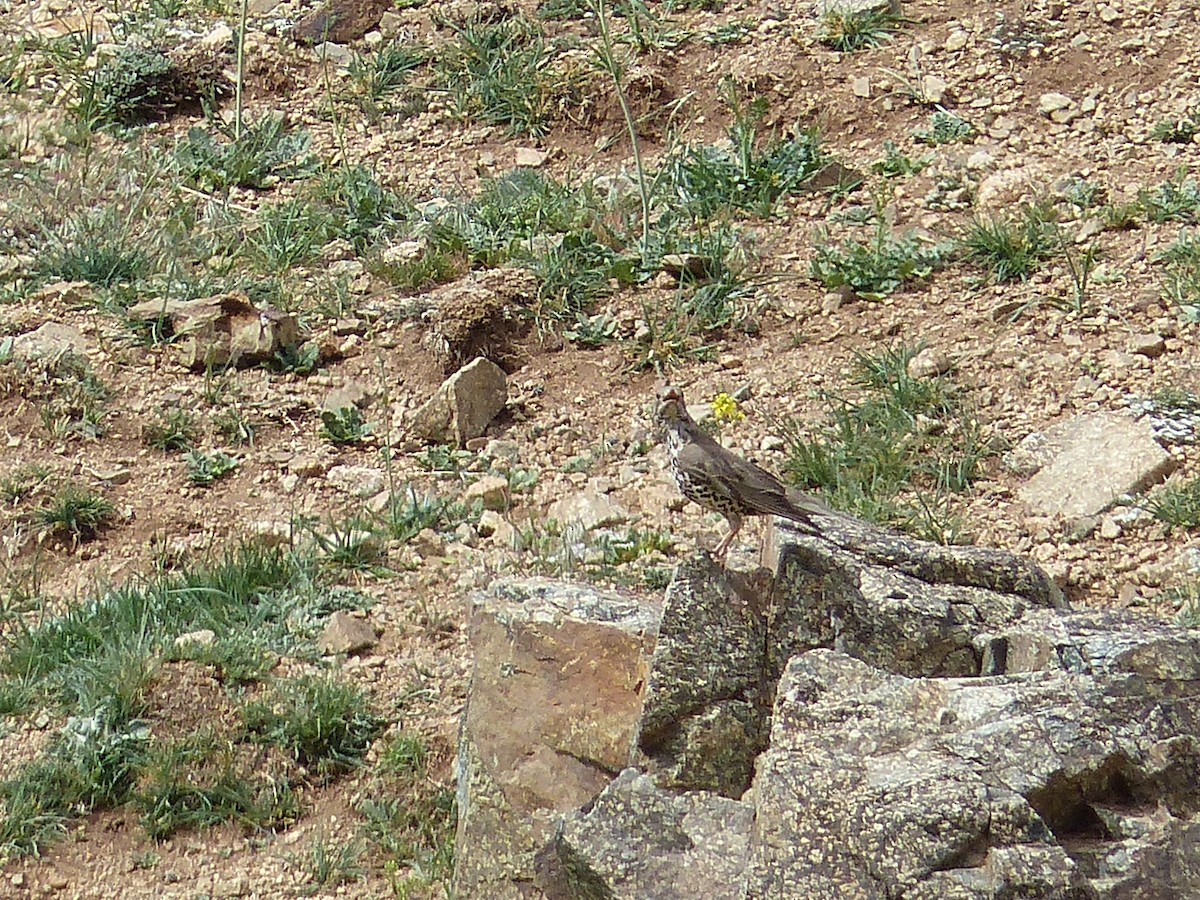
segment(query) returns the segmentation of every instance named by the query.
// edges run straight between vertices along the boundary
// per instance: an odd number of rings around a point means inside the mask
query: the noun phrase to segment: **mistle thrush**
[[[657,418],[667,426],[667,443],[671,472],[682,494],[702,507],[719,513],[727,519],[730,530],[713,551],[715,556],[723,558],[747,516],[777,515],[793,521],[814,534],[818,530],[811,515],[833,513],[817,501],[787,488],[771,473],[725,448],[695,422],[687,411],[682,393],[677,387],[667,386],[658,395]]]

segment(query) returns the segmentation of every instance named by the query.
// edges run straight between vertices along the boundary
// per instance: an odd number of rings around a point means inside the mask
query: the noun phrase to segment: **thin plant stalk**
[[[234,125],[234,136],[236,142],[241,140],[243,126],[243,96],[244,74],[244,49],[248,15],[248,0],[241,0],[239,15],[239,25],[236,50],[235,114]]]
[[[616,94],[630,138],[642,208],[642,228],[641,249],[644,254],[650,244],[650,194],[641,157],[640,143],[635,119],[629,106],[624,88],[622,67],[617,61],[608,22],[604,0],[594,0],[594,9],[596,13],[601,40],[601,48],[595,51],[599,68],[612,78]]]

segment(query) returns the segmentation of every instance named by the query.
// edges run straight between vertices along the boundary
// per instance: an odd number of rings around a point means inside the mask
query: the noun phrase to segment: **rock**
[[[348,43],[359,39],[378,26],[385,10],[392,7],[392,0],[328,0],[322,6],[299,21],[292,32],[293,39],[300,43],[311,45],[325,42]]]
[[[1174,628],[1177,640],[1162,656],[1186,681],[1107,668],[1061,670],[1054,650],[1050,669],[1012,676],[923,680],[888,674],[837,652],[817,650],[792,659],[782,679],[774,712],[771,747],[760,760],[754,789],[755,827],[744,897],[821,897],[880,896],[986,898],[1005,896],[1034,898],[1192,896],[1200,889],[1200,871],[1190,847],[1200,829],[1177,811],[1190,809],[1196,793],[1194,739],[1179,728],[1200,713],[1200,703],[1191,689],[1197,662],[1196,638]],[[1104,628],[1136,635],[1139,626],[1114,615]]]
[[[1049,92],[1041,95],[1039,99],[1038,110],[1041,114],[1048,116],[1055,112],[1067,109],[1072,106],[1074,101],[1068,96],[1059,92]]]
[[[584,491],[563,497],[551,504],[546,517],[563,525],[576,523],[586,530],[593,530],[597,528],[622,524],[628,521],[630,513],[608,495],[588,491]]]
[[[20,359],[54,358],[68,352],[82,354],[89,350],[89,343],[81,331],[72,326],[54,322],[46,322],[36,329],[16,336],[12,339],[11,350],[14,357]]]
[[[499,582],[472,602],[468,632],[474,663],[459,744],[458,775],[459,816],[452,895],[463,898],[521,897],[537,873],[536,859],[556,834],[559,814],[573,811],[596,796],[627,763],[640,708],[640,695],[658,616],[653,606],[588,587],[537,580]]]
[[[181,634],[175,638],[174,645],[178,648],[185,648],[191,646],[197,646],[206,647],[211,646],[215,643],[216,635],[212,629],[200,629],[198,630]]]
[[[480,501],[486,510],[502,510],[507,509],[510,503],[509,485],[506,479],[498,476],[487,475],[467,486],[462,496],[463,501],[468,504]]]
[[[863,99],[869,99],[871,95],[871,85],[870,78],[866,76],[855,76],[852,80],[851,85],[854,96]]]
[[[1059,515],[1070,518],[1100,514],[1121,496],[1141,490],[1162,480],[1176,465],[1174,458],[1155,441],[1150,423],[1146,419],[1134,420],[1123,414],[1100,412],[1077,417],[1025,438],[1006,458],[1006,464],[1017,471],[1038,470],[1019,490],[1020,499],[1037,515]]]
[[[326,625],[318,641],[318,649],[325,655],[339,655],[356,653],[374,647],[378,642],[374,628],[364,619],[358,618],[345,611],[336,611],[330,615]]]
[[[965,31],[961,29],[954,29],[947,38],[943,45],[945,50],[952,53],[964,49],[967,45],[969,41],[969,34]]]
[[[477,528],[480,536],[492,538],[493,542],[500,546],[511,547],[515,536],[515,529],[498,511],[487,509],[481,514]]]
[[[921,80],[921,92],[926,102],[941,105],[949,88],[948,82],[940,76],[932,74],[926,74]]]
[[[333,42],[324,42],[313,45],[314,54],[317,59],[339,67],[348,67],[354,58],[354,52],[348,47],[342,44]]]
[[[491,421],[504,407],[507,401],[507,380],[502,368],[489,360],[479,357],[447,379],[427,402],[414,414],[411,426],[414,435],[429,442],[463,444],[468,440],[482,435]]]
[[[1120,21],[1121,15],[1119,8],[1108,4],[1098,4],[1096,8],[1101,21],[1107,24],[1114,24]]]
[[[445,555],[446,543],[442,536],[432,529],[424,528],[413,537],[412,542],[413,547],[422,558],[430,558]]]
[[[515,150],[515,166],[520,167],[539,168],[546,162],[549,154],[544,151],[533,148],[520,147]]]
[[[910,377],[917,379],[927,379],[942,375],[950,371],[953,365],[948,355],[942,351],[931,347],[926,347],[914,355],[907,364],[907,371]]]
[[[337,412],[345,409],[365,407],[369,405],[372,398],[370,392],[360,384],[356,382],[350,382],[329,392],[322,401],[321,407],[322,411]]]
[[[1152,359],[1160,357],[1166,350],[1166,343],[1163,337],[1157,334],[1149,333],[1133,335],[1127,343],[1127,349],[1129,353],[1144,356]]]
[[[676,794],[659,788],[652,778],[627,768],[584,811],[566,818],[556,846],[561,866],[572,875],[573,897],[650,898],[665,897],[734,900],[741,897],[740,877],[746,866],[753,823],[753,806],[702,792]]]
[[[297,345],[300,341],[299,325],[295,316],[267,308],[259,309],[252,304],[246,294],[240,292],[187,301],[167,300],[149,300],[131,306],[126,313],[133,319],[146,322],[165,320],[173,333],[181,338],[176,344],[183,365],[195,369],[227,365],[252,365],[268,360],[285,347]]]
[[[198,40],[200,45],[209,48],[222,50],[230,46],[234,35],[233,29],[224,22],[219,22]]]
[[[326,480],[337,489],[352,496],[366,498],[377,495],[384,489],[386,482],[385,473],[367,466],[349,465],[334,465],[327,471]]]

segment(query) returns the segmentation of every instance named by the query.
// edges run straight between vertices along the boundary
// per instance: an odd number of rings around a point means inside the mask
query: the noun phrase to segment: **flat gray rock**
[[[1006,463],[1016,471],[1037,471],[1019,490],[1019,495],[1034,514],[1072,518],[1099,514],[1121,496],[1142,490],[1162,480],[1175,466],[1174,458],[1155,441],[1150,423],[1144,419],[1135,420],[1124,414],[1100,412],[1074,418],[1025,439],[1007,458]]]
[[[503,370],[493,362],[483,357],[478,357],[445,380],[430,399],[414,413],[411,427],[415,436],[430,442],[464,445],[467,441],[482,435],[490,423],[503,409],[507,401],[507,378]]]

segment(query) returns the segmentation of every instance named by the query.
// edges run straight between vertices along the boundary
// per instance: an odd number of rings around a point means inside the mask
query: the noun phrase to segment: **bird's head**
[[[656,414],[657,419],[669,426],[681,422],[691,421],[684,402],[682,391],[677,387],[670,385],[664,387],[658,392]]]

